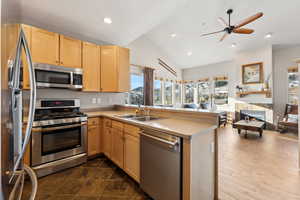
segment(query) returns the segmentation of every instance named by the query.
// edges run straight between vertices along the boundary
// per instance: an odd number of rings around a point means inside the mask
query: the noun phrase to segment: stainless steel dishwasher
[[[181,200],[182,192],[182,155],[181,151],[182,147],[182,139],[179,137],[173,136],[162,132],[144,129],[141,134],[141,159],[140,157],[141,164],[141,187],[149,196],[155,200]]]

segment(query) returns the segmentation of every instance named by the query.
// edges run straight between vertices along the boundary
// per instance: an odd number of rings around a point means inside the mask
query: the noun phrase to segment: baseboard
[[[97,158],[99,158],[104,157],[104,153],[99,153],[94,155],[88,156],[88,158],[86,159],[91,160]]]

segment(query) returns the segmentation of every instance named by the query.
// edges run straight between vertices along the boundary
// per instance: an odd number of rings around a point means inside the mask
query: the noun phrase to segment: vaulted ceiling
[[[22,13],[21,16],[23,21],[30,24],[77,35],[79,34],[92,40],[98,40],[121,45],[126,45],[140,36],[146,33],[161,23],[175,12],[178,8],[182,6],[185,0],[100,0],[20,0]],[[102,22],[105,17],[111,18],[113,22],[112,24],[106,24]]]
[[[300,43],[300,14],[299,10],[300,4],[300,0],[289,0],[285,1],[277,0],[150,0],[47,0],[20,0],[21,4],[21,16],[23,21],[37,26],[46,27],[64,32],[76,34],[95,41],[102,41],[122,45],[126,45],[142,36],[146,37],[162,49],[178,67],[184,68],[219,62],[232,59],[237,51],[273,44],[293,44]],[[200,37],[201,34],[222,29],[222,26],[216,21],[219,16],[228,19],[225,12],[229,8],[235,9],[232,18],[234,24],[245,18],[258,12],[264,12],[264,17],[247,26],[247,27],[255,29],[255,33],[251,35],[231,35],[223,42],[219,42],[220,35],[216,35],[205,37]],[[110,17],[114,22],[110,25],[103,23],[103,17]],[[273,33],[273,37],[268,40],[263,37],[269,32]],[[175,38],[169,37],[173,33],[177,34]],[[235,48],[230,47],[233,42],[237,45]],[[187,54],[189,51],[193,53],[189,57]]]

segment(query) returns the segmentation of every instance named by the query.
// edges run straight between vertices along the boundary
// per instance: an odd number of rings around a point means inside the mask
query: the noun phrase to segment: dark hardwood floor
[[[141,190],[138,185],[121,170],[115,166],[112,162],[105,158],[101,157],[87,162],[86,164],[44,177],[38,180],[38,193],[35,200],[148,200]],[[23,200],[28,200],[28,195],[31,188],[27,182],[24,189]]]
[[[257,133],[249,133],[247,139],[237,134],[237,131],[229,127],[219,129],[219,184],[220,194],[219,196],[221,200],[300,200],[300,173],[298,169],[298,141],[284,136],[272,131],[264,131],[263,137],[259,138]]]

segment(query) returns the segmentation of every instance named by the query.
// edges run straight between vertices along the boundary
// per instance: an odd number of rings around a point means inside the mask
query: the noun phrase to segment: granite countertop
[[[143,121],[143,122],[130,119],[118,117],[121,115],[130,114],[134,114],[129,111],[116,111],[110,110],[112,111],[82,111],[90,117],[99,117],[101,116],[111,118],[111,119],[134,125],[138,126],[142,128],[148,128],[165,132],[174,135],[179,136],[185,138],[190,138],[194,135],[203,133],[207,133],[209,131],[213,130],[218,127],[216,124],[205,122],[202,120],[195,120],[185,119],[173,117],[163,117],[159,119],[148,121]]]

